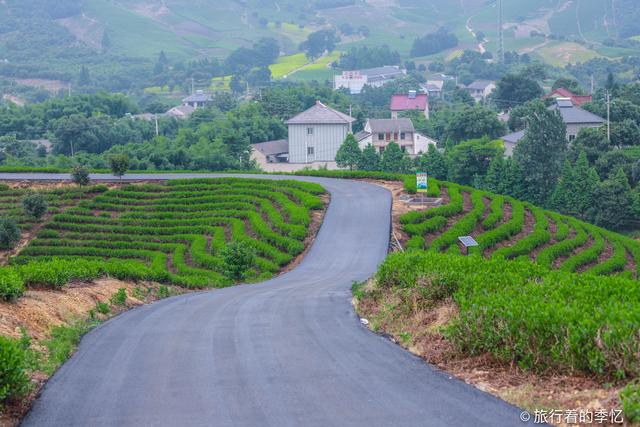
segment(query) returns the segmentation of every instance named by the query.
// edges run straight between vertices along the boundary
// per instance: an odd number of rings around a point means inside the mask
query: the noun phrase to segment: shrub
[[[10,301],[14,300],[22,295],[24,291],[24,282],[14,268],[8,267],[0,268],[0,298],[6,301]]]
[[[89,185],[90,181],[90,175],[89,171],[86,167],[82,166],[77,166],[72,169],[71,173],[72,181],[78,185],[82,187],[83,186]]]
[[[242,242],[234,241],[229,244],[221,251],[221,255],[223,262],[224,275],[231,280],[236,281],[240,281],[244,279],[248,276],[249,272],[255,265],[255,253],[251,248]]]
[[[126,305],[127,297],[126,289],[123,288],[119,288],[117,292],[113,294],[110,300],[110,304],[117,306],[122,306]]]
[[[109,162],[110,168],[114,176],[121,178],[126,172],[129,168],[129,159],[127,155],[114,155],[109,158]]]
[[[632,423],[636,423],[640,422],[640,383],[629,383],[622,391],[620,395],[624,414],[627,422]]]
[[[40,193],[31,193],[24,197],[22,201],[23,208],[26,214],[31,217],[37,220],[41,219],[47,211],[48,204],[44,195]]]
[[[0,218],[0,249],[12,249],[20,239],[21,234],[14,220],[9,218]]]
[[[0,404],[1,404],[12,398],[20,397],[27,393],[30,384],[29,379],[26,373],[25,358],[25,353],[17,341],[4,337],[0,336]]]
[[[459,309],[459,315],[446,330],[446,334],[460,350],[473,354],[488,352],[505,361],[518,363],[522,368],[539,371],[580,371],[597,374],[609,378],[637,377],[640,373],[640,337],[637,332],[637,326],[640,322],[640,282],[613,276],[608,277],[552,271],[527,260],[486,259],[419,251],[389,255],[376,274],[379,287],[419,288],[419,292],[439,298],[451,294]]]

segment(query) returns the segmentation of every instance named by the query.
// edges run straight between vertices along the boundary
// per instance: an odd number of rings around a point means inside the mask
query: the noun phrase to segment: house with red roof
[[[544,99],[552,98],[556,99],[561,98],[569,98],[572,102],[574,106],[580,107],[584,104],[592,101],[592,95],[577,95],[573,93],[567,89],[563,88],[559,88],[555,90],[544,96]]]
[[[422,111],[427,119],[429,118],[429,105],[428,94],[418,93],[414,89],[406,94],[396,94],[392,96],[390,107],[392,119],[397,119],[400,112],[405,111]]]

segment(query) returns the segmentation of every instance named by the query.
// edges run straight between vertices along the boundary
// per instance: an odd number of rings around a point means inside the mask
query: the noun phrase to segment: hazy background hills
[[[216,58],[223,59],[233,50],[244,46],[249,47],[260,38],[271,37],[279,41],[282,56],[299,53],[299,46],[312,32],[325,28],[339,28],[340,41],[336,49],[343,51],[358,45],[379,46],[383,44],[400,53],[401,58],[427,62],[450,60],[466,49],[496,51],[497,11],[495,0],[314,0],[310,1],[274,0],[58,0],[54,3],[47,0],[1,0],[0,8],[0,74],[11,78],[73,81],[83,65],[109,79],[123,79],[143,73],[162,51],[174,62]],[[504,0],[505,50],[526,53],[555,67],[600,57],[615,59],[640,52],[640,13],[634,0]],[[412,57],[411,48],[415,38],[435,31],[443,26],[459,38],[457,47],[425,57]],[[327,78],[327,70],[317,70],[307,77]],[[110,82],[109,87],[126,87],[128,82]]]

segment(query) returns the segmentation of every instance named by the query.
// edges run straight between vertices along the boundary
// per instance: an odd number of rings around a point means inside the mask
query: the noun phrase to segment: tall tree
[[[512,74],[508,74],[497,82],[496,89],[492,95],[495,102],[496,106],[502,110],[507,110],[528,101],[538,98],[544,94],[543,90],[535,80],[521,75]]]
[[[552,206],[561,212],[586,220],[591,219],[596,193],[600,185],[600,180],[594,168],[590,166],[585,152],[581,152],[576,163],[573,166],[569,161],[565,162],[560,178],[551,199]]]
[[[614,230],[623,230],[632,212],[632,195],[630,186],[624,171],[620,168],[609,178],[602,182],[596,193],[596,204],[595,223],[601,226]]]
[[[555,187],[563,165],[567,150],[566,127],[559,112],[555,110],[549,110],[541,101],[532,106],[530,114],[526,118],[527,127],[523,139],[515,146],[513,158],[520,166],[524,175],[523,180],[526,188],[527,200],[539,205],[545,205]]]
[[[340,41],[340,39],[336,34],[334,30],[324,29],[325,30],[320,30],[310,34],[305,42],[300,45],[301,50],[305,51],[307,57],[313,60],[323,55],[325,51],[330,52],[335,49],[336,43]]]
[[[349,133],[346,138],[338,150],[335,158],[337,165],[341,168],[347,168],[350,170],[354,170],[362,160],[362,152],[359,147],[358,143],[353,134]]]
[[[82,65],[78,79],[78,86],[87,86],[91,85],[92,82],[89,70],[86,66]]]
[[[492,141],[486,137],[479,139],[466,141],[459,144],[452,148],[448,153],[449,161],[449,179],[457,183],[467,185],[472,185],[475,174],[483,178],[486,174],[491,160],[496,157],[501,157],[505,154],[500,140]]]
[[[426,153],[424,153],[417,158],[415,163],[418,171],[425,172],[434,178],[443,180],[447,178],[448,174],[448,169],[446,157],[437,149],[435,145],[430,144]]]
[[[372,144],[368,144],[362,151],[362,154],[360,158],[360,162],[358,164],[358,169],[363,170],[369,171],[373,171],[380,170],[380,156]]]
[[[398,144],[392,141],[386,147],[382,154],[380,165],[381,170],[386,172],[405,173],[410,170],[410,160],[407,154],[402,150]]]

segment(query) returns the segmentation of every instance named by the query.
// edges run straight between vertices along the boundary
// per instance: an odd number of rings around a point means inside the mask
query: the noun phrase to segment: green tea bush
[[[252,249],[241,242],[230,242],[222,251],[221,256],[223,263],[224,273],[227,278],[234,281],[241,281],[248,277],[250,270],[255,266],[255,255]]]
[[[20,275],[12,267],[0,268],[0,299],[7,301],[11,301],[16,299],[22,295],[24,291],[24,282]]]
[[[640,374],[640,338],[637,327],[640,323],[640,282],[613,276],[609,277],[553,271],[526,260],[485,259],[419,251],[390,255],[380,268],[376,276],[378,285],[383,288],[418,288],[423,295],[435,295],[438,299],[451,295],[459,308],[459,315],[447,329],[446,334],[460,350],[473,354],[488,352],[503,360],[517,362],[522,368],[537,371],[581,371],[613,378],[636,377]]]
[[[620,395],[624,414],[626,421],[630,423],[636,423],[640,422],[640,383],[629,383],[622,391]]]
[[[31,217],[37,220],[41,219],[45,214],[47,210],[48,206],[47,202],[44,195],[40,193],[31,193],[24,197],[22,201],[23,208],[26,214]]]
[[[0,218],[0,249],[12,249],[17,243],[20,239],[21,234],[18,228],[16,223],[13,219],[7,218]]]
[[[25,353],[17,341],[12,339],[0,336],[0,406],[8,400],[23,396],[28,392],[30,384],[28,376],[26,372]]]

